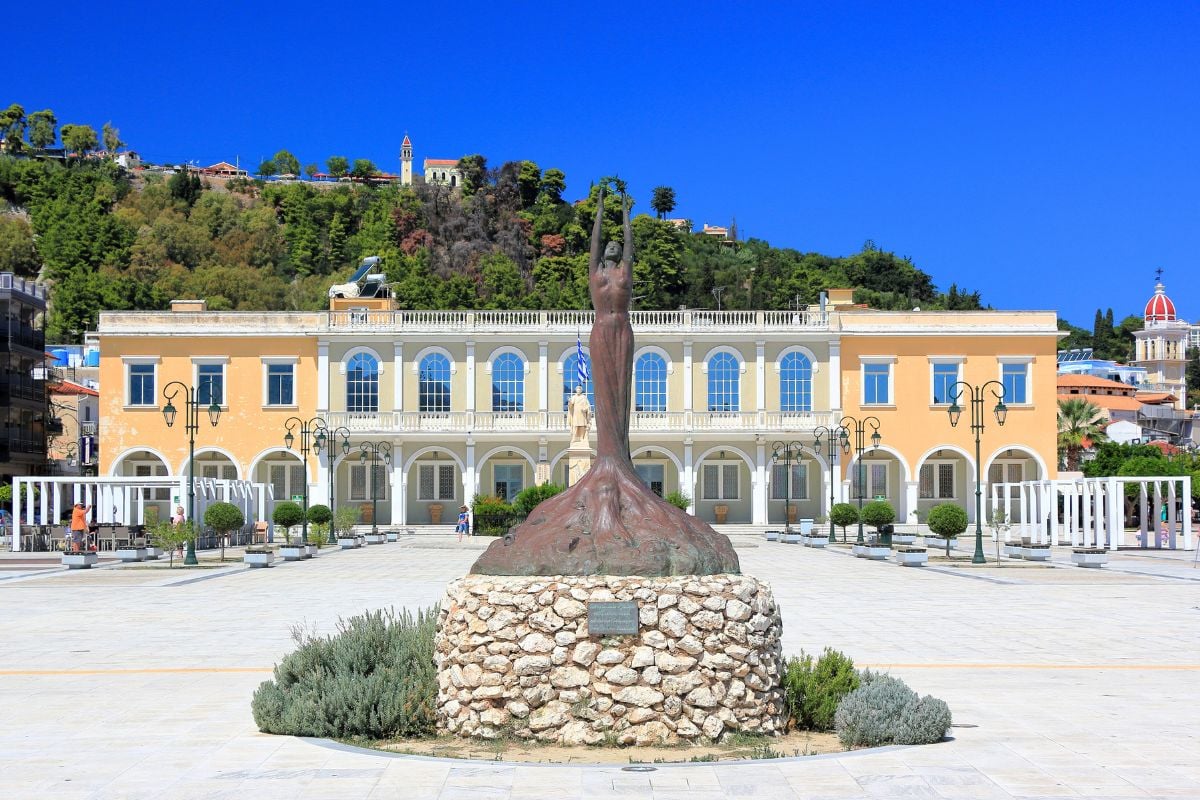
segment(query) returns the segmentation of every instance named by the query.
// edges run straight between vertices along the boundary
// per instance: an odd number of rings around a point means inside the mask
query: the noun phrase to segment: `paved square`
[[[7,560],[0,574],[3,646],[0,652],[0,798],[373,798],[503,800],[591,798],[919,798],[1200,797],[1200,580],[1189,553],[1120,553],[1101,571],[1071,567],[1064,549],[1051,568],[908,568],[742,537],[734,538],[745,572],[770,581],[783,609],[787,652],[835,646],[862,664],[888,668],[920,692],[943,697],[954,712],[953,741],[931,746],[745,764],[698,764],[635,774],[612,768],[467,763],[367,754],[312,741],[258,734],[249,711],[250,694],[292,647],[289,629],[298,622],[328,633],[337,618],[384,606],[427,606],[437,601],[446,582],[466,571],[484,542],[428,536],[347,552],[328,550],[316,561],[252,571],[241,569],[184,571],[125,566],[67,573]]]

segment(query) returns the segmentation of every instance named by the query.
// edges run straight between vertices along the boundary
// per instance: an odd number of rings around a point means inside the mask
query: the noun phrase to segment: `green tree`
[[[535,162],[526,160],[521,162],[517,181],[520,195],[522,208],[528,208],[534,204],[541,188],[542,180],[541,170]]]
[[[1100,443],[1107,439],[1105,432],[1106,421],[1103,411],[1097,406],[1083,398],[1059,399],[1057,417],[1058,441],[1059,457],[1068,470],[1078,470],[1082,453],[1087,443]]]
[[[301,170],[300,164],[296,156],[285,149],[277,152],[272,160],[273,160],[280,175],[299,175]]]
[[[273,160],[268,159],[261,162],[257,170],[257,174],[263,178],[268,178],[279,173],[278,167]]]
[[[23,149],[26,121],[25,110],[20,104],[14,103],[0,113],[0,138],[3,138],[6,150],[11,153],[18,153]]]
[[[288,531],[292,527],[300,524],[304,519],[304,511],[297,503],[290,501],[280,501],[276,505],[271,518],[274,524],[283,528],[285,539],[290,539]]]
[[[967,529],[968,519],[966,511],[958,505],[951,503],[941,503],[930,509],[927,519],[927,524],[931,532],[944,539],[946,546],[946,555],[949,556],[950,540],[961,534]]]
[[[462,176],[462,192],[465,197],[471,197],[487,183],[487,162],[484,156],[477,154],[461,157],[456,165]]]
[[[327,524],[332,520],[333,516],[332,512],[329,507],[323,504],[317,504],[309,507],[308,512],[308,519],[310,523],[317,524]]]
[[[545,171],[542,175],[540,185],[540,193],[549,200],[554,203],[562,202],[562,194],[566,188],[565,172],[556,168],[552,168]]]
[[[371,177],[378,173],[378,170],[372,161],[368,159],[356,159],[353,163],[353,167],[350,173],[354,178],[364,182]]]
[[[853,504],[847,503],[838,503],[831,506],[830,519],[831,525],[839,526],[843,528],[843,543],[847,538],[846,529],[849,526],[857,523],[859,518],[858,509]]]
[[[346,176],[349,171],[349,163],[346,157],[342,156],[330,156],[327,160],[327,168],[330,175],[336,178],[340,178]]]
[[[652,192],[651,207],[655,212],[659,220],[664,219],[676,206],[676,197],[674,188],[666,186],[659,186],[654,188]]]
[[[223,563],[226,538],[230,532],[240,530],[245,524],[245,519],[242,511],[235,505],[225,502],[218,502],[209,506],[205,511],[203,519],[205,524],[217,533],[221,548],[220,559]]]
[[[112,125],[110,121],[103,124],[101,134],[104,148],[108,153],[110,157],[114,156],[119,148],[127,144],[120,139],[120,133],[118,129]]]
[[[315,163],[310,163],[304,166],[304,174],[311,180],[319,171],[319,166]]]
[[[895,512],[891,504],[885,501],[871,501],[864,506],[861,513],[862,523],[875,529],[877,533],[880,527],[895,521]]]
[[[77,157],[81,157],[98,147],[97,135],[94,129],[87,125],[68,124],[62,126],[61,132],[62,140],[66,149]]]
[[[202,184],[199,175],[185,168],[181,168],[168,180],[168,189],[172,197],[182,201],[190,208],[200,198],[202,191]]]
[[[1187,396],[1187,404],[1195,408],[1200,405],[1200,348],[1192,347],[1187,352],[1188,360],[1185,373]]]
[[[53,145],[57,138],[57,120],[53,112],[49,108],[41,111],[31,113],[28,118],[29,128],[28,137],[31,145],[39,149],[44,149]]]
[[[36,251],[33,230],[27,221],[19,217],[8,217],[0,216],[0,272],[11,272],[22,277],[36,277],[40,264]]]

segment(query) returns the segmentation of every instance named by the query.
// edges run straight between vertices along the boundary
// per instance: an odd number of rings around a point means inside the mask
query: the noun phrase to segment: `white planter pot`
[[[886,560],[891,554],[891,548],[886,546],[872,545],[865,545],[864,548],[866,552],[865,557],[872,560]]]
[[[306,549],[303,545],[287,545],[280,548],[279,552],[284,561],[299,561],[305,557]]]
[[[811,535],[804,538],[803,542],[804,546],[818,548],[824,548],[828,543],[826,536],[816,535]]]
[[[1100,568],[1109,561],[1107,552],[1073,552],[1071,556],[1072,562],[1081,567],[1088,568]]]
[[[797,544],[801,542],[801,535],[798,533],[785,533],[781,534],[780,541],[784,543],[793,544]]]
[[[924,544],[927,549],[937,548],[945,551],[947,540],[936,536],[924,536]],[[949,549],[952,551],[957,549],[957,539],[952,538],[948,540],[949,542]]]
[[[120,561],[128,563],[131,562],[140,562],[146,560],[146,548],[123,548],[116,551],[116,556]]]
[[[812,530],[814,523],[814,519],[801,519],[799,522],[799,526],[801,535],[808,535]]]
[[[1023,556],[1023,547],[1018,544],[1003,544],[1003,551],[1006,556],[1012,559],[1021,559]]]
[[[62,556],[62,564],[70,569],[86,569],[90,568],[98,562],[98,554],[94,552],[86,552],[82,553],[64,553]]]
[[[357,537],[339,537],[337,540],[338,544],[341,549],[352,549],[359,546]]]
[[[274,553],[270,552],[263,553],[244,553],[244,562],[253,568],[265,568],[270,566],[274,560]]]
[[[902,566],[922,566],[928,562],[928,554],[926,550],[922,549],[915,549],[913,550],[897,550],[895,553],[895,559],[896,563]]]
[[[368,534],[364,537],[367,545],[380,545],[385,543],[386,539],[386,534],[381,533],[379,534]]]
[[[387,542],[397,542],[399,537],[398,532],[393,531],[389,531],[386,535]]]
[[[1022,547],[1022,557],[1026,560],[1043,562],[1050,560],[1051,552],[1050,547]]]
[[[319,547],[316,545],[310,544],[305,546],[306,553],[304,557],[307,558],[311,558],[315,557],[319,555]]]
[[[158,560],[163,554],[162,548],[152,547],[147,547],[145,559],[148,560]]]
[[[915,542],[916,536],[915,534],[900,533],[894,533],[892,536],[892,540],[894,544],[905,545],[911,545]]]
[[[780,531],[776,530],[769,530],[765,532],[765,537],[767,541],[778,541],[780,537]]]

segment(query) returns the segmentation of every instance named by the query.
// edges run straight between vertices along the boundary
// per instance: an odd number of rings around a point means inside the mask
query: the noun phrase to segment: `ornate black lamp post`
[[[334,478],[335,480],[335,459],[331,447],[327,454],[329,465],[329,507],[331,515],[336,512]],[[345,426],[327,430],[331,443],[341,436],[342,446],[342,455],[348,454],[350,449],[350,430]],[[331,530],[333,524],[331,519]]]
[[[850,438],[853,434],[852,448],[855,454],[855,464],[858,475],[858,490],[857,494],[859,514],[857,544],[865,544],[862,516],[863,501],[866,489],[866,471],[862,456],[867,449],[866,440],[866,431],[869,426],[872,431],[870,437],[872,449],[877,449],[881,440],[879,429],[880,422],[875,416],[868,416],[860,420],[848,415],[840,420],[837,429],[839,438],[845,447],[851,446]]]
[[[815,430],[813,450],[819,454],[822,447],[822,436],[826,439],[826,454],[830,471],[829,486],[829,505],[827,513],[830,517],[830,521],[828,541],[832,544],[835,540],[834,527],[831,517],[835,496],[836,464],[838,453],[848,453],[850,449],[848,429],[841,425],[834,426],[818,426]]]
[[[390,466],[392,454],[392,445],[386,441],[378,442],[362,441],[360,445],[360,463],[365,464],[370,456],[371,465],[372,531],[372,535],[377,535],[377,464],[381,459],[385,465]]]
[[[786,476],[784,484],[785,516],[785,531],[791,533],[790,522],[791,518],[790,511],[790,501],[792,473],[791,467],[794,460],[798,463],[800,454],[803,450],[803,446],[798,442],[794,441],[788,442],[777,441],[772,444],[772,461],[774,465],[784,461],[786,469]]]
[[[328,435],[328,429],[325,422],[319,416],[306,421],[298,417],[291,417],[285,421],[285,432],[284,440],[289,451],[296,440],[292,429],[298,426],[300,430],[300,446],[299,450],[304,469],[303,494],[302,544],[307,546],[309,484],[307,469],[307,459],[309,452],[320,455],[321,450],[325,447]]]
[[[1007,408],[1004,402],[1005,388],[999,380],[994,379],[978,385],[973,385],[961,380],[955,382],[949,387],[952,403],[948,410],[951,426],[956,427],[963,411],[958,402],[960,397],[966,392],[970,403],[970,426],[975,438],[975,486],[976,535],[975,548],[972,563],[979,564],[986,563],[982,541],[981,466],[980,456],[981,438],[985,425],[984,405],[986,393],[990,391],[997,401],[993,411],[999,426],[1003,426],[1006,420]]]
[[[163,394],[166,404],[162,410],[167,426],[172,428],[178,411],[171,401],[182,392],[185,396],[182,402],[185,412],[185,429],[189,438],[188,483],[188,497],[189,507],[187,521],[193,526],[194,532],[199,530],[195,517],[194,478],[194,450],[195,436],[199,429],[200,407],[196,388],[177,381],[172,381],[163,386]],[[184,565],[198,565],[195,549],[195,534],[188,539]],[[213,427],[217,426],[221,413],[221,406],[213,400],[207,407],[208,419]]]

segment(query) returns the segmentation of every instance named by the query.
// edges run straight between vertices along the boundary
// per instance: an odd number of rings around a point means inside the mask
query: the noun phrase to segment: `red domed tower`
[[[1144,329],[1135,333],[1135,357],[1133,364],[1144,367],[1147,373],[1147,382],[1143,388],[1151,392],[1168,392],[1176,397],[1176,407],[1182,409],[1186,403],[1186,382],[1185,378],[1189,325],[1184,321],[1179,320],[1174,303],[1166,294],[1159,269],[1154,293],[1144,307]]]

